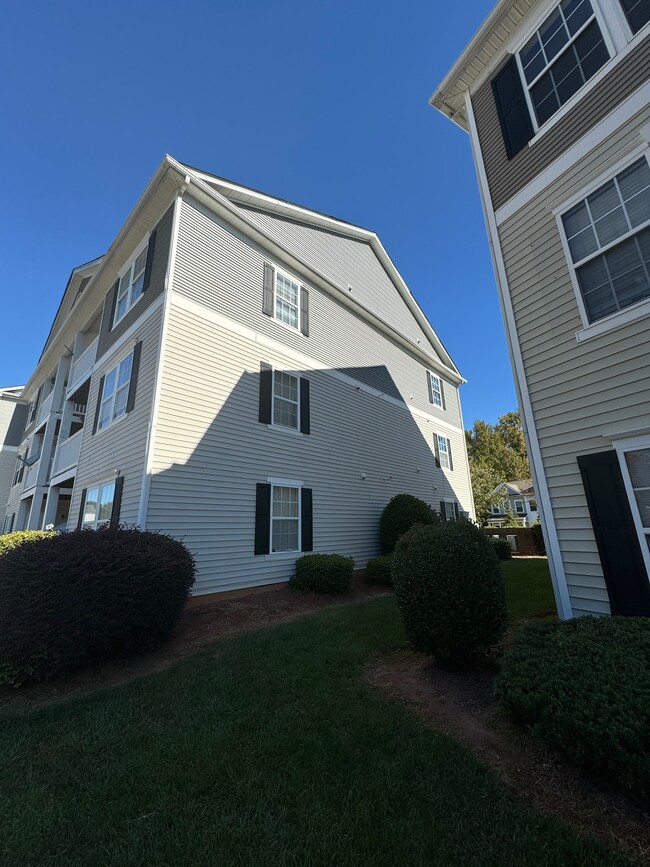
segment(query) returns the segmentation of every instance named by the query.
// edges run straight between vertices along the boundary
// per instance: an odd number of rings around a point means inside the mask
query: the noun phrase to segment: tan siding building
[[[501,0],[433,96],[432,104],[470,132],[515,376],[546,537],[558,608],[562,617],[584,614],[650,614],[650,45],[650,3],[631,4],[617,0],[582,0],[578,3]]]

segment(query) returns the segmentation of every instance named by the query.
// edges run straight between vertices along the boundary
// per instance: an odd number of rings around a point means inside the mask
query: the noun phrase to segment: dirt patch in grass
[[[326,607],[354,602],[385,594],[388,588],[363,583],[363,572],[354,575],[350,594],[330,595],[292,591],[287,586],[271,588],[267,591],[187,607],[172,638],[157,650],[142,658],[121,660],[96,668],[79,671],[65,678],[15,689],[0,688],[0,712],[28,712],[43,706],[86,695],[96,690],[119,685],[136,678],[165,669],[177,661],[200,650],[220,638],[294,620]]]
[[[530,734],[512,724],[499,713],[493,698],[493,683],[496,670],[495,664],[488,664],[483,669],[469,673],[453,673],[442,671],[422,656],[403,650],[389,657],[372,661],[365,669],[366,680],[374,687],[407,705],[409,709],[438,730],[463,742],[481,759],[498,773],[505,783],[530,804],[561,819],[579,833],[590,834],[641,864],[650,864],[650,804],[638,802],[616,790],[588,779],[581,771],[566,764],[557,756],[538,744]]]

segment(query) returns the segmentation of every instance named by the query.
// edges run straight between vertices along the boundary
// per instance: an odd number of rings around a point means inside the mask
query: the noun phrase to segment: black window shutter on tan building
[[[144,293],[148,288],[150,283],[154,257],[155,252],[156,234],[156,230],[153,230],[150,236],[148,245],[144,276],[142,290]]]
[[[102,400],[105,377],[103,375],[100,379],[99,384],[97,397],[97,401],[93,423],[92,431],[92,435],[96,434],[97,429],[101,405]]]
[[[442,522],[446,522],[447,519],[445,502],[444,500],[440,502],[440,517]]]
[[[534,134],[533,126],[515,56],[513,55],[492,81],[492,87],[507,154],[509,161],[530,141]]]
[[[271,484],[258,483],[256,487],[255,537],[254,544],[254,551],[255,555],[264,555],[270,553],[270,531],[271,509]]]
[[[434,403],[432,383],[431,375],[428,370],[426,373],[427,380],[428,394],[429,402],[433,404]]]
[[[309,294],[307,289],[303,286],[300,287],[300,327],[301,333],[305,336],[309,336]]]
[[[438,436],[434,431],[433,435],[433,439],[435,458],[435,463],[437,468],[441,467],[439,447]]]
[[[135,405],[135,400],[142,346],[142,341],[139,341],[134,347],[133,354],[133,358],[129,388],[127,400],[126,411],[128,413],[132,411]]]
[[[274,315],[274,282],[275,271],[272,265],[268,263],[264,263],[263,294],[263,312],[265,315],[272,316]]]
[[[265,424],[271,424],[272,420],[272,400],[273,378],[273,372],[271,366],[263,362],[260,365],[259,400],[259,422]]]
[[[301,548],[302,552],[309,552],[313,551],[313,504],[312,489],[306,488],[302,488],[301,493]]]
[[[110,526],[114,528],[119,525],[119,521],[121,506],[124,478],[123,476],[118,476],[115,480],[115,485],[113,502],[110,520]]]
[[[85,487],[81,493],[81,499],[78,519],[77,526],[77,530],[81,529],[83,525],[83,520],[87,491]]]
[[[310,381],[300,376],[300,431],[304,434],[310,434]]]

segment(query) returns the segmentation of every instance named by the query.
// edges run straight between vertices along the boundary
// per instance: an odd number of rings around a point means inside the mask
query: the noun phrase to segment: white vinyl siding
[[[118,284],[113,327],[119,322],[133,306],[142,295],[147,255],[147,246],[145,246],[134,258],[121,276]]]
[[[638,429],[640,419],[650,419],[650,350],[647,315],[581,343],[575,337],[583,325],[560,229],[552,211],[575,197],[618,164],[624,155],[638,147],[639,128],[650,120],[649,106],[592,152],[590,158],[571,168],[527,205],[500,226],[499,233],[517,331],[552,509],[574,614],[606,614],[611,610],[576,456],[611,449],[612,431]]]

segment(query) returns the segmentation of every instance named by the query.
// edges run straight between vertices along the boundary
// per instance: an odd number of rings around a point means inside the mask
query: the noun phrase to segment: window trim
[[[131,386],[134,368],[133,364],[135,357],[135,346],[131,346],[130,350],[122,356],[112,365],[106,371],[102,376],[103,380],[100,394],[98,390],[97,399],[99,403],[97,411],[97,427],[95,433],[97,434],[110,428],[124,418],[128,416],[128,397]],[[101,408],[104,402],[105,384],[106,379],[113,370],[117,371],[122,363],[129,355],[133,356],[131,364],[131,370],[128,382],[126,385],[127,397],[127,402],[123,413],[116,417],[110,419],[104,426],[100,425],[101,419]],[[117,387],[112,395],[111,417],[113,412],[117,390]],[[117,373],[116,375],[116,386],[117,384]]]
[[[300,393],[301,389],[301,378],[300,374],[294,371],[272,366],[271,410],[271,422],[269,427],[296,434],[302,435],[300,427],[301,397]],[[296,427],[287,426],[275,421],[275,378],[276,372],[288,375],[296,379],[297,385],[296,418]]]
[[[101,498],[102,489],[107,486],[113,485],[113,497],[111,501],[111,516],[106,520],[98,521],[98,508],[93,522],[86,522],[82,515],[81,529],[88,529],[97,530],[99,526],[104,526],[110,523],[115,500],[117,475],[109,478],[104,478],[98,481],[86,484],[86,495],[83,502],[83,509],[86,510],[88,499],[88,492],[96,488],[98,492],[97,497],[97,504],[99,505]]]
[[[554,209],[552,213],[556,221],[566,262],[577,303],[583,328],[576,333],[576,340],[580,342],[611,330],[650,313],[650,296],[590,323],[577,274],[577,268],[573,261],[562,217],[573,208],[638,160],[644,155],[650,166],[650,146],[645,142],[633,150],[570,198]],[[632,237],[650,226],[650,222],[646,222],[632,232],[625,235],[593,254],[593,258],[614,247],[628,237]],[[589,260],[581,260],[581,265]]]
[[[273,313],[272,317],[275,322],[289,329],[292,333],[297,333],[303,336],[301,330],[302,323],[301,318],[301,293],[303,284],[297,277],[284,269],[274,265],[273,268],[274,273],[273,282]],[[282,276],[298,286],[297,311],[297,324],[294,326],[284,321],[278,317],[276,313],[277,293],[277,283],[278,273]]]
[[[432,405],[440,409],[444,409],[443,402],[443,389],[441,377],[437,374],[430,370],[427,371],[431,381],[431,394],[434,399],[431,401]],[[433,386],[434,381],[438,382],[437,383],[438,388],[438,392],[440,399],[440,403],[436,402],[435,398],[435,394]]]
[[[292,558],[298,554],[302,553],[302,489],[304,485],[303,481],[268,477],[267,482],[271,485],[270,500],[269,543],[269,553],[265,555],[265,559]],[[298,490],[298,502],[297,533],[298,549],[290,551],[273,551],[273,525],[274,521],[273,510],[273,503],[274,489],[282,487],[294,488]]]
[[[460,504],[458,500],[444,498],[440,501],[445,503],[445,510],[444,521],[456,521],[457,519],[455,512],[454,506],[458,504],[458,512],[460,516]],[[452,514],[450,518],[447,512],[447,506],[451,504],[452,510],[451,508]]]
[[[650,433],[642,436],[611,441],[616,451],[628,500],[632,514],[634,523],[649,581],[650,581],[650,546],[647,541],[650,537],[650,531],[646,532],[642,522],[625,456],[627,452],[650,449]]]
[[[135,307],[144,295],[144,281],[146,274],[147,257],[145,255],[145,261],[143,271],[143,289],[138,297],[135,301],[131,301],[133,282],[130,283],[126,294],[127,298],[127,306],[123,314],[118,319],[118,306],[120,282],[123,276],[134,266],[136,261],[143,251],[148,251],[149,237],[140,244],[135,253],[129,260],[128,265],[119,272],[116,278],[113,318],[111,323],[110,330],[113,330],[119,323],[123,321],[133,307]]]
[[[516,515],[520,516],[524,516],[527,514],[525,506],[524,500],[519,498],[514,498],[513,501],[514,511]],[[518,510],[517,505],[519,503],[521,503],[521,511]]]
[[[436,433],[437,439],[438,451],[441,469],[451,472],[452,471],[450,457],[451,447],[450,438],[442,434]],[[442,455],[444,454],[447,461],[447,465],[443,465]],[[444,452],[441,447],[441,441],[445,442]]]

